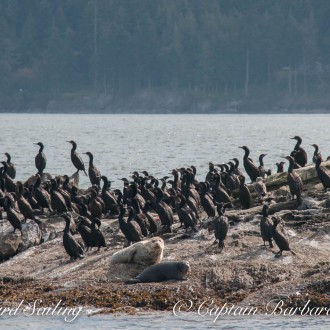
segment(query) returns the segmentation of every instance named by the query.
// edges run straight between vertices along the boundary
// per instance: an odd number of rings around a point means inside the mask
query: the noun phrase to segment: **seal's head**
[[[185,261],[182,262],[178,263],[178,268],[180,272],[184,275],[191,271],[189,263]]]

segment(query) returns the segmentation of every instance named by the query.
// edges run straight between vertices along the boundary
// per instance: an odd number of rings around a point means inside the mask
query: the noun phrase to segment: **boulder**
[[[9,258],[20,252],[24,251],[33,246],[40,244],[42,236],[41,230],[40,230],[38,225],[33,221],[29,221],[26,223],[22,224],[22,230],[23,234],[17,230],[14,234],[12,227],[6,223],[3,224],[3,230],[0,234],[0,260],[4,260]]]

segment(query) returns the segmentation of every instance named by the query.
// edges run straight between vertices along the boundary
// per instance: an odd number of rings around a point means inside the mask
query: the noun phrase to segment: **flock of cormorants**
[[[1,162],[0,175],[0,218],[2,218],[2,208],[6,213],[7,219],[15,230],[20,230],[22,235],[22,223],[30,218],[40,225],[41,221],[36,215],[36,211],[60,214],[65,221],[63,240],[64,247],[71,259],[82,258],[89,249],[95,247],[99,249],[107,245],[100,229],[102,216],[118,216],[119,228],[127,239],[128,245],[142,240],[146,237],[164,232],[171,232],[175,214],[186,231],[196,232],[198,225],[203,223],[201,216],[203,209],[208,218],[212,218],[214,234],[220,248],[223,249],[229,226],[228,218],[225,214],[226,208],[233,208],[233,191],[237,189],[241,208],[248,209],[254,204],[249,187],[245,183],[245,177],[239,166],[239,160],[235,158],[226,163],[220,164],[209,163],[209,169],[204,182],[199,182],[196,177],[196,167],[173,169],[169,176],[157,179],[145,171],[132,173],[130,179],[122,178],[124,188],[111,190],[111,183],[106,176],[102,175],[94,164],[93,154],[89,152],[84,153],[89,157],[88,175],[92,186],[84,191],[78,189],[75,180],[80,170],[86,174],[84,162],[76,150],[78,145],[71,139],[71,160],[77,171],[70,179],[68,175],[58,176],[54,178],[44,172],[47,163],[43,143],[38,141],[39,151],[35,158],[37,173],[24,183],[14,181],[17,171],[9,153],[5,153],[7,160]],[[262,201],[268,192],[263,179],[272,172],[264,168],[263,159],[267,154],[260,154],[258,167],[250,157],[250,149],[246,146],[241,146],[244,151],[243,162],[245,171],[254,185],[259,203],[264,203],[260,225],[261,238],[273,248],[273,239],[280,250],[277,255],[281,255],[283,251],[291,251],[288,240],[278,226],[282,220],[275,216],[270,219],[268,215],[268,205]],[[300,205],[303,185],[301,178],[294,170],[307,164],[307,154],[301,146],[302,140],[299,136],[295,136],[296,144],[290,156],[284,157],[289,163],[287,179],[292,197],[296,196]],[[326,168],[321,166],[322,158],[317,145],[313,144],[314,149],[313,160],[319,177],[325,189],[330,188],[330,173]],[[77,230],[80,233],[84,246],[73,236]],[[283,161],[277,164],[277,173],[284,172]]]

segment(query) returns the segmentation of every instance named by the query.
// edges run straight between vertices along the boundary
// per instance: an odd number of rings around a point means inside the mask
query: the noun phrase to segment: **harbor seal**
[[[126,281],[126,284],[142,283],[151,282],[159,282],[171,280],[182,280],[180,281],[186,280],[185,275],[190,271],[190,267],[189,263],[185,261],[179,262],[165,262],[156,264],[151,266],[147,268],[140,274],[136,278]]]
[[[164,243],[163,239],[159,237],[155,237],[148,240],[138,242],[113,254],[111,258],[111,264],[124,263],[134,263],[139,264],[145,266],[149,266],[161,262],[163,257]]]

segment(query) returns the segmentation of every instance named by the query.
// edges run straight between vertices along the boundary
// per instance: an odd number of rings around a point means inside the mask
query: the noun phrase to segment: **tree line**
[[[304,95],[328,91],[330,78],[330,27],[329,23],[330,5],[329,0],[206,0],[28,0],[1,0],[0,5],[0,107],[9,107],[19,103],[22,97],[32,104],[40,105],[63,93],[130,93],[149,88],[158,89],[190,91],[247,97],[256,93],[273,91],[287,95]]]

